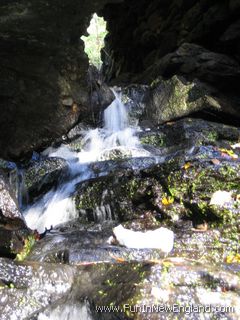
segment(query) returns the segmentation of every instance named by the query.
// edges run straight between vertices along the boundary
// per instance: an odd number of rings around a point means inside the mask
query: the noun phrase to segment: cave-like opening
[[[94,13],[90,22],[90,24],[87,30],[88,36],[83,36],[80,38],[84,41],[85,47],[85,52],[88,56],[90,65],[93,65],[99,69],[100,69],[102,64],[101,55],[101,51],[104,46],[104,39],[107,34],[106,26],[106,22],[103,18],[98,16],[97,13]]]

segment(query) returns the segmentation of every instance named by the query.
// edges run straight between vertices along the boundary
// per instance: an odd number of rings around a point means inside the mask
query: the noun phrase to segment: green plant
[[[29,236],[24,240],[24,244],[23,248],[21,252],[17,254],[16,259],[18,261],[22,261],[27,257],[36,241],[36,239],[35,235],[31,235]]]
[[[101,60],[101,49],[103,48],[104,44],[104,39],[107,33],[106,28],[106,23],[103,18],[97,16],[97,14],[94,14],[90,23],[90,25],[88,29],[87,30],[89,34],[89,36],[83,36],[80,38],[84,41],[85,45],[85,51],[89,58],[90,64],[96,65],[95,66],[99,69],[100,69],[102,61]]]

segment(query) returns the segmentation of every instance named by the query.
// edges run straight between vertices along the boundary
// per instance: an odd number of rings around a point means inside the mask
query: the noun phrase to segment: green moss
[[[141,138],[140,140],[142,144],[147,144],[157,147],[163,147],[165,144],[164,138],[157,134],[153,135],[149,135]]]
[[[206,138],[211,142],[213,142],[217,140],[218,138],[218,133],[214,131],[210,131],[209,133],[208,131]]]
[[[17,261],[21,261],[25,260],[27,256],[28,256],[32,249],[32,248],[34,245],[36,241],[35,235],[31,235],[29,236],[25,239],[25,241],[24,246],[21,252],[17,254],[16,259]]]

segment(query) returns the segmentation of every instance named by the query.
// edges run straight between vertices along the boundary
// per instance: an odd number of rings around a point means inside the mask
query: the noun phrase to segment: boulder
[[[42,159],[39,161],[35,161],[30,164],[23,172],[23,180],[25,191],[28,197],[28,201],[31,202],[35,199],[35,200],[40,196],[44,194],[54,187],[56,187],[60,180],[67,176],[68,170],[68,164],[66,160],[62,158],[52,157],[48,157],[50,158]]]
[[[215,111],[215,112],[224,111],[223,108],[216,99],[211,96],[211,89],[196,80],[192,82],[188,82],[183,78],[176,76],[174,76],[168,80],[160,80],[155,82],[147,95],[146,95],[144,100],[145,104],[145,116],[141,117],[144,119],[148,119],[155,125],[156,125],[192,114],[202,110]]]
[[[50,3],[46,1],[36,1],[30,4],[26,1],[2,2],[0,6],[0,27],[1,31],[0,40],[1,51],[0,80],[0,98],[1,116],[0,123],[1,129],[0,142],[1,158],[18,160],[26,156],[30,157],[33,150],[45,147],[66,133],[81,119],[92,123],[92,112],[98,114],[102,108],[112,101],[111,91],[104,85],[100,84],[97,96],[101,95],[101,99],[93,100],[90,105],[91,85],[88,80],[88,58],[84,51],[84,45],[80,37],[86,33],[92,14],[105,4],[106,0],[91,1],[86,4],[73,0],[60,3],[55,0]]]
[[[27,262],[19,264],[4,259],[0,261],[1,266],[0,277],[2,286],[0,294],[1,300],[1,316],[3,320],[17,316],[20,319],[38,316],[43,319],[55,316],[59,319],[67,316],[71,319],[75,316],[84,315],[85,319],[89,317],[98,319],[100,313],[103,320],[114,319],[149,319],[149,313],[152,319],[159,319],[159,314],[170,319],[176,319],[176,312],[182,315],[182,319],[189,319],[189,314],[197,313],[198,308],[207,310],[207,315],[220,317],[225,316],[235,320],[238,316],[239,294],[239,277],[225,265],[220,269],[212,265],[202,264],[201,262],[188,259],[171,257],[153,262],[149,261],[138,262],[102,263],[73,266]],[[103,312],[102,307],[115,308],[113,312]]]
[[[0,256],[5,256],[10,257],[14,256],[22,250],[24,245],[24,240],[30,233],[26,225],[22,214],[19,209],[14,193],[12,191],[7,178],[1,171],[0,173]]]

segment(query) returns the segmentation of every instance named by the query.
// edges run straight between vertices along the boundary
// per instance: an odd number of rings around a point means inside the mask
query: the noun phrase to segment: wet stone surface
[[[117,158],[90,164],[92,178],[78,183],[71,196],[78,215],[76,219],[45,232],[33,245],[24,262],[20,263],[1,259],[0,278],[1,283],[0,298],[0,306],[3,319],[7,319],[15,313],[21,320],[26,318],[44,320],[52,315],[74,318],[74,314],[83,314],[91,319],[111,320],[116,319],[159,319],[159,313],[153,312],[149,313],[134,309],[138,306],[163,305],[182,309],[174,312],[170,309],[160,311],[161,319],[174,319],[180,315],[182,319],[238,319],[240,314],[239,243],[239,219],[240,167],[239,128],[218,124],[197,119],[184,119],[150,130],[146,130],[138,133],[146,149],[151,152],[153,156],[128,159],[119,154]],[[122,247],[116,243],[109,244],[109,237],[113,235],[112,229],[120,224],[133,231],[146,231],[166,227],[174,232],[174,248],[167,256],[158,249],[134,249]],[[45,168],[45,162],[39,162],[39,170],[35,171],[36,177],[31,179],[31,168],[28,179],[34,185],[35,181],[42,181],[43,188],[54,187],[65,167],[65,161],[51,159],[50,169],[41,174],[41,164]],[[218,205],[210,204],[213,194],[222,191],[229,193],[228,201]],[[105,313],[100,314],[95,310],[97,305],[120,306],[119,312]],[[191,312],[190,306],[200,306],[207,309],[211,303],[213,308],[204,313]],[[215,311],[214,306],[222,306],[221,311]],[[79,136],[76,141],[82,142]]]

